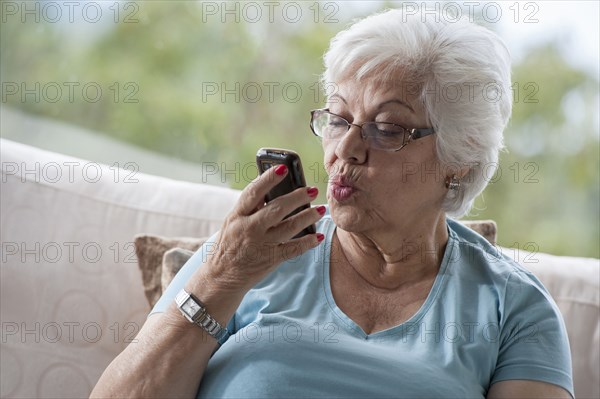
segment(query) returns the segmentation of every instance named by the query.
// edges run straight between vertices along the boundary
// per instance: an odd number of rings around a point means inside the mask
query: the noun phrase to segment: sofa
[[[2,262],[0,280],[2,339],[0,344],[1,358],[1,398],[61,397],[87,397],[104,369],[125,346],[134,340],[150,309],[145,293],[146,280],[138,264],[134,239],[138,235],[169,237],[205,237],[216,231],[239,195],[239,191],[221,187],[184,182],[115,168],[2,139],[0,143],[2,171],[0,211],[1,219]],[[537,253],[531,254],[506,250],[541,279],[559,306],[566,323],[572,351],[576,396],[580,398],[600,398],[600,327],[599,260]],[[511,234],[500,229],[500,234]]]

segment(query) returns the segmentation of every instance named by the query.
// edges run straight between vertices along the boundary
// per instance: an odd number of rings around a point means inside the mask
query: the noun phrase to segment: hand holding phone
[[[306,187],[306,184],[299,155],[295,152],[290,150],[274,148],[260,148],[257,153],[256,159],[259,172],[261,174],[270,168],[282,164],[286,165],[289,172],[284,180],[276,186],[266,195],[265,202],[269,202],[278,197],[291,192],[301,187]],[[314,234],[316,230],[314,225],[310,225],[293,238],[300,237],[309,234]],[[310,207],[310,204],[306,203],[285,217],[287,218],[301,211]]]

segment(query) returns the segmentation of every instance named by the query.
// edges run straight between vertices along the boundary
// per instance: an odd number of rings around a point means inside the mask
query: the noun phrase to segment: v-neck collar
[[[331,311],[337,319],[341,321],[346,328],[357,337],[366,340],[384,337],[406,331],[408,326],[414,325],[420,321],[436,301],[440,291],[444,284],[451,258],[453,249],[455,245],[455,238],[453,233],[448,227],[448,241],[444,253],[441,264],[433,284],[425,301],[417,311],[407,320],[395,326],[383,330],[368,334],[356,323],[341,310],[336,303],[332,293],[330,275],[330,267],[331,253],[333,246],[333,237],[336,227],[330,218],[327,224],[325,233],[329,246],[325,247],[322,265],[322,280],[323,288],[328,305]]]

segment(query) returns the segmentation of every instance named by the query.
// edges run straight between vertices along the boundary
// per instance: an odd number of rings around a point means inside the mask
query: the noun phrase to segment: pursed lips
[[[336,201],[341,202],[348,200],[357,190],[357,189],[352,182],[347,176],[343,175],[337,174],[330,179],[329,190],[332,196]]]

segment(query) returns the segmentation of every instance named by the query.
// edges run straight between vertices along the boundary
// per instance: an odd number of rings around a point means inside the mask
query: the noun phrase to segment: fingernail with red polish
[[[326,207],[321,205],[321,206],[316,207],[317,212],[321,215],[321,216],[325,214],[326,210]]]
[[[318,242],[322,242],[324,240],[325,236],[323,234],[319,233],[317,233],[317,238]]]
[[[316,197],[318,194],[318,189],[315,187],[311,187],[307,189],[307,194],[311,197]]]
[[[282,165],[277,166],[275,170],[275,173],[280,176],[284,175],[287,171],[287,169],[286,165],[280,164]]]

